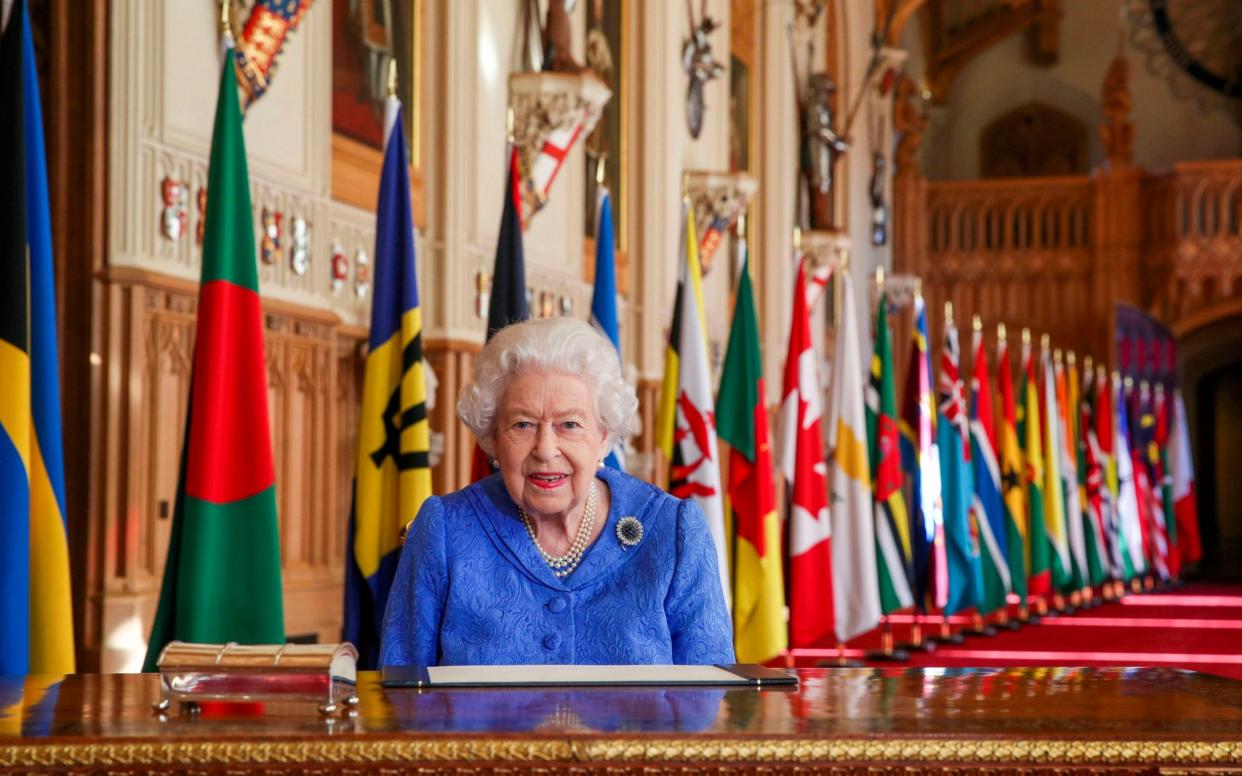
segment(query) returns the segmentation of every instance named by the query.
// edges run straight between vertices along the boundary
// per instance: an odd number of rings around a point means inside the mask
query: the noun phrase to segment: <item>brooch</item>
[[[616,534],[621,544],[626,548],[637,545],[641,541],[643,534],[643,526],[634,516],[625,516],[620,519],[616,527]]]

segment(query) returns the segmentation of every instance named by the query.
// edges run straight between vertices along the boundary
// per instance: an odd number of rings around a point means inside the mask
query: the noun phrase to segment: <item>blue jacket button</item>
[[[555,650],[559,645],[561,640],[559,634],[553,633],[544,636],[543,643],[544,647],[548,650]]]
[[[547,608],[553,613],[559,613],[565,610],[566,606],[566,603],[564,599],[560,597],[554,597],[548,601]]]

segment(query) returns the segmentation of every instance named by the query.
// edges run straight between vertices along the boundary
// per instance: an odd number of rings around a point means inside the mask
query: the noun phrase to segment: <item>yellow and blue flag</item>
[[[344,638],[359,647],[359,668],[375,668],[387,598],[399,560],[401,528],[414,518],[432,489],[429,461],[430,433],[422,349],[421,318],[415,263],[415,244],[401,106],[396,97],[389,97],[386,108],[386,142],[377,210],[374,287],[371,328],[357,440],[354,492],[347,562]]]
[[[16,2],[0,41],[0,115],[9,117],[0,122],[0,620],[5,631],[0,643],[0,675],[73,673],[74,652],[61,428],[56,319],[48,188],[38,82],[30,24],[24,0]]]

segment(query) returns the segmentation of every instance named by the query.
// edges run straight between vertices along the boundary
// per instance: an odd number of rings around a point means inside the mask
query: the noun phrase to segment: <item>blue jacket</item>
[[[714,547],[701,510],[691,500],[680,501],[649,484],[607,468],[596,474],[610,489],[611,504],[605,527],[574,572],[563,580],[555,577],[532,542],[498,474],[444,497],[427,499],[408,535],[385,612],[379,665],[524,664],[733,664],[732,625],[720,587]],[[636,546],[624,547],[616,536],[616,523],[624,516],[635,516],[643,525],[642,539]]]

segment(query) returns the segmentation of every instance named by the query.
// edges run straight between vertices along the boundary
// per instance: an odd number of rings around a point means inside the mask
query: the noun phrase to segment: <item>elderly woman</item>
[[[637,396],[623,380],[616,352],[603,336],[582,321],[557,317],[516,324],[499,331],[478,356],[474,383],[462,389],[457,414],[473,431],[500,471],[460,491],[427,500],[410,528],[388,600],[381,645],[380,665],[517,664],[725,664],[734,662],[731,626],[720,585],[713,542],[700,509],[691,501],[681,501],[648,484],[601,465],[613,442],[629,435],[636,424]]]

